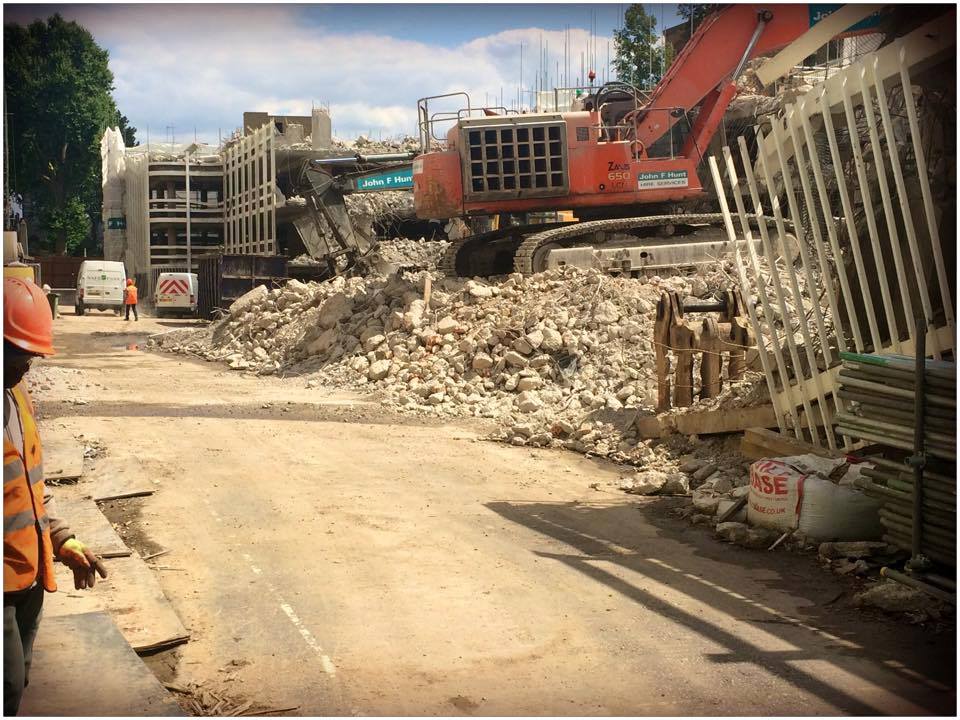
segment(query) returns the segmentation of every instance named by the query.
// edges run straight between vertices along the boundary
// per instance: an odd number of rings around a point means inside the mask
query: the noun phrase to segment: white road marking
[[[306,643],[319,657],[323,671],[327,674],[332,676],[336,674],[336,669],[331,659],[324,651],[321,645],[302,621],[291,606],[269,581],[265,581],[266,588],[277,598],[281,609],[297,630]],[[254,564],[251,556],[244,553],[242,556],[256,576],[262,576],[262,570]]]
[[[320,658],[324,672],[330,675],[334,675],[336,670],[330,658],[324,653],[323,649],[311,633],[303,624],[290,605],[285,602],[281,602],[280,607],[297,629],[309,647],[310,647],[317,653]]]

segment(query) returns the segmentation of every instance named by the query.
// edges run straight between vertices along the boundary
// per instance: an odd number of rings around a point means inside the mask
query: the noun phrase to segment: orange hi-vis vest
[[[33,414],[33,407],[22,383],[11,390],[19,411],[22,428],[23,447],[15,447],[5,432],[3,453],[4,471],[3,514],[4,518],[4,592],[23,590],[31,586],[40,574],[44,588],[50,592],[56,591],[53,560],[53,545],[49,528],[49,521],[44,504],[44,488],[41,444]]]
[[[137,292],[137,288],[134,284],[133,286],[127,286],[125,289],[125,305],[133,305],[137,304],[138,300]]]

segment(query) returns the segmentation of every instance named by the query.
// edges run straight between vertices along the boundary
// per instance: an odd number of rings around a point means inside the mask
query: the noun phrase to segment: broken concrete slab
[[[45,600],[44,612],[49,618],[94,611],[110,612],[127,643],[137,652],[147,652],[177,645],[187,641],[189,635],[159,585],[150,567],[138,555],[105,560],[108,573],[107,579],[99,579],[92,590],[74,591],[72,571],[57,562],[57,582],[60,589]]]
[[[924,612],[932,610],[939,602],[923,591],[908,586],[892,580],[884,580],[855,596],[854,605],[874,607],[889,612]]]
[[[44,618],[36,639],[29,684],[20,707],[20,715],[31,716],[184,716],[183,711],[150,670],[135,654],[108,614],[100,611],[66,616]]]
[[[842,558],[859,559],[886,554],[892,551],[896,552],[896,548],[891,548],[886,542],[878,541],[849,541],[845,542],[826,542],[819,544],[818,553],[821,557],[829,559],[838,559]]]
[[[735,544],[740,544],[747,539],[750,529],[746,524],[737,522],[724,522],[718,524],[715,529],[717,536],[722,539]]]
[[[718,523],[728,522],[729,521],[746,523],[746,497],[741,497],[737,499],[720,499],[717,505],[716,511]]]

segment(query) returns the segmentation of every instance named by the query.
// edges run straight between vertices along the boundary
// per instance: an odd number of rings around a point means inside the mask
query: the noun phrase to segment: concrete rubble
[[[333,139],[333,147],[348,150],[366,155],[405,152],[420,152],[420,142],[418,138],[407,135],[393,138],[374,140],[361,134],[354,140]]]
[[[940,619],[943,615],[951,615],[956,611],[923,591],[889,579],[883,579],[854,596],[853,601],[855,606],[863,608],[872,608],[889,613],[902,614],[916,622]]]
[[[683,493],[702,482],[679,477],[680,458],[694,446],[682,435],[659,441],[639,441],[634,422],[655,413],[656,389],[652,335],[656,304],[662,291],[706,297],[729,284],[729,268],[722,263],[693,272],[637,279],[615,278],[590,269],[565,268],[527,277],[517,274],[486,280],[443,277],[433,272],[430,299],[423,299],[427,271],[335,279],[320,284],[291,281],[282,289],[258,288],[234,304],[227,316],[207,329],[166,334],[150,341],[154,347],[227,363],[232,369],[267,375],[307,375],[309,384],[372,391],[388,406],[409,413],[482,418],[496,422],[495,438],[517,445],[565,448],[663,472],[663,476],[629,479],[639,492]],[[379,245],[393,263],[423,265],[424,253],[435,252],[434,264],[446,243],[392,242]],[[765,387],[749,374],[712,403],[742,406],[766,402]],[[739,484],[743,468],[725,466],[703,481]]]

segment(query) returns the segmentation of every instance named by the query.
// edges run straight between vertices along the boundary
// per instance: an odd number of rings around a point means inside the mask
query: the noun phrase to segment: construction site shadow
[[[380,425],[398,425],[398,418],[374,403],[341,404],[295,403],[281,403],[265,408],[261,404],[240,402],[201,404],[145,403],[134,401],[92,402],[80,405],[67,401],[45,401],[40,408],[42,418],[47,419],[75,417],[120,418],[157,418],[210,419],[315,422]],[[442,420],[437,418],[411,416],[401,419],[404,426],[432,427],[442,424]]]
[[[485,505],[504,518],[570,546],[571,553],[533,552],[539,557],[560,562],[659,615],[725,648],[726,652],[707,656],[714,663],[749,663],[833,705],[842,712],[857,715],[885,715],[882,697],[874,702],[848,693],[825,678],[804,670],[797,661],[823,660],[878,686],[887,687],[894,673],[901,677],[897,692],[932,714],[953,716],[956,708],[955,678],[956,674],[955,634],[928,637],[921,628],[884,622],[861,615],[858,610],[829,607],[840,588],[835,578],[816,567],[810,558],[752,551],[721,544],[698,528],[681,525],[675,518],[665,518],[655,502],[647,504],[527,503],[493,502]],[[595,562],[614,563],[664,585],[729,616],[732,621],[754,623],[799,649],[768,651],[742,639],[738,635],[617,576],[599,566]],[[770,579],[754,592],[748,587],[729,587],[736,577],[729,566],[736,566],[744,578],[744,568],[763,568]],[[776,593],[809,599],[812,604],[801,611],[776,607]],[[817,635],[818,630],[857,645],[853,648]]]

